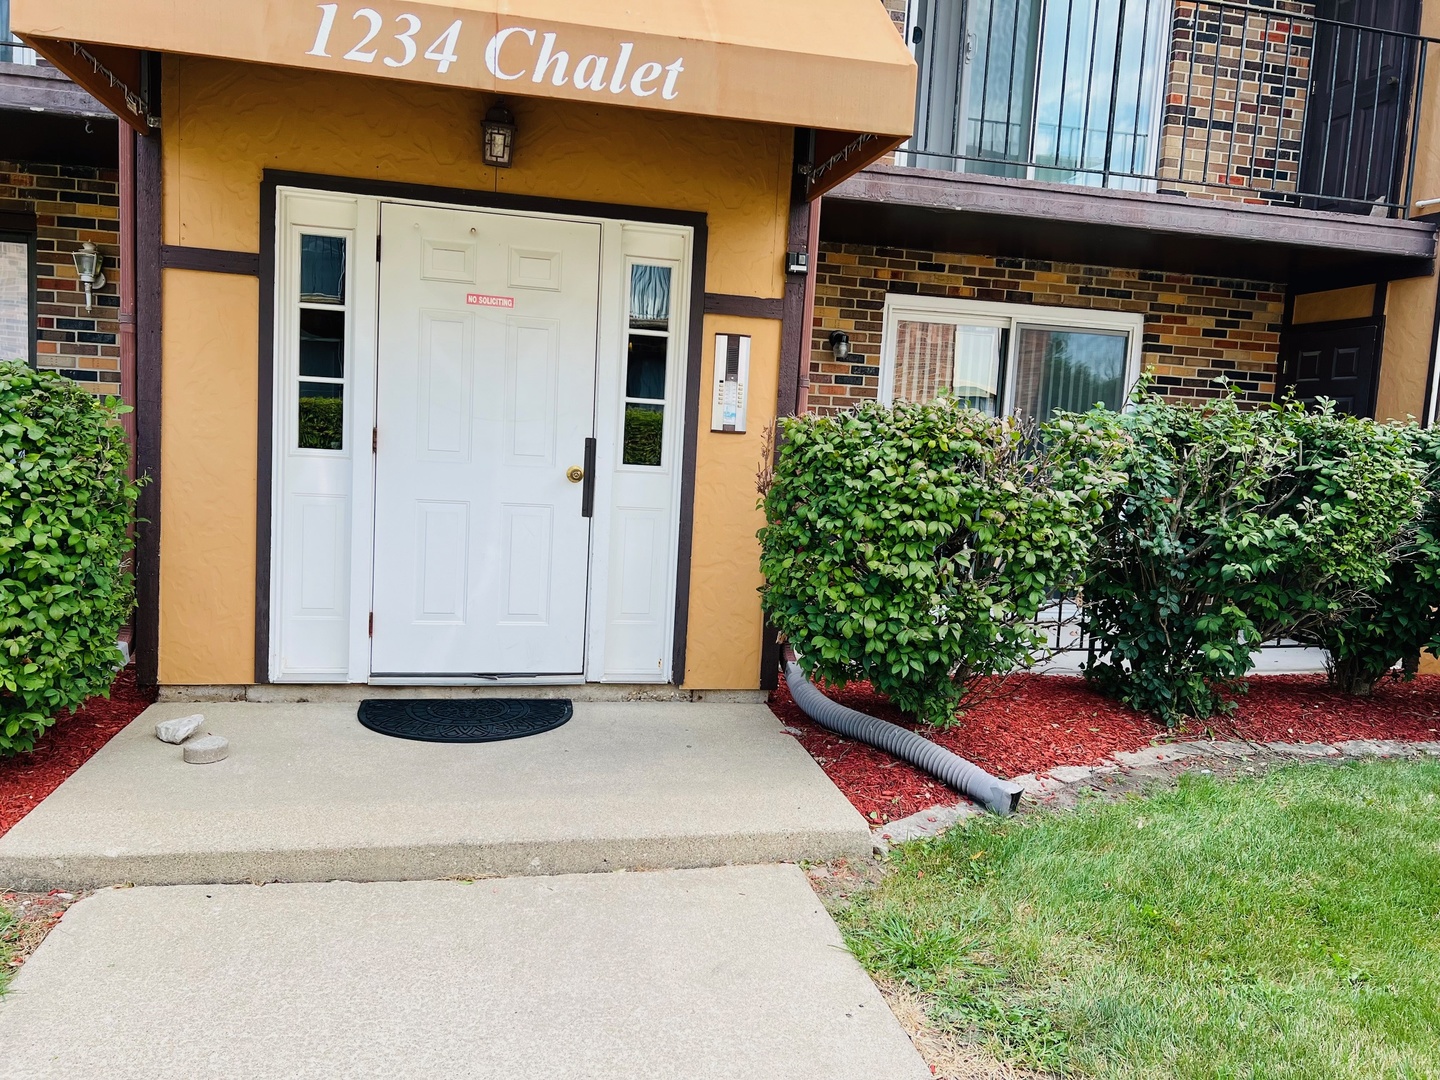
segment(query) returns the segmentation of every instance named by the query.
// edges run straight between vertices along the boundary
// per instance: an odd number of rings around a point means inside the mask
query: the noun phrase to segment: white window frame
[[[999,414],[1012,415],[1020,327],[1085,330],[1128,334],[1124,395],[1127,399],[1139,379],[1143,367],[1144,321],[1143,314],[1080,308],[967,300],[888,293],[884,308],[878,397],[881,404],[894,404],[896,329],[902,319],[963,325],[998,325],[1009,331],[1001,376]]]

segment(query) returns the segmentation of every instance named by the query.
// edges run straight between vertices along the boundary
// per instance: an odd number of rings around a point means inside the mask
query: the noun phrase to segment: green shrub
[[[1014,421],[992,419],[945,399],[929,404],[868,405],[839,417],[808,416],[784,420],[780,453],[762,500],[768,523],[761,531],[764,608],[775,626],[795,645],[807,673],[835,683],[864,678],[906,710],[935,725],[949,725],[975,679],[1028,666],[1045,642],[1032,620],[1054,593],[1073,587],[1088,557],[1096,524],[1116,479],[1107,465],[1114,454],[1113,420],[1106,414],[1061,418],[1041,426],[1032,438]]]
[[[660,466],[662,461],[663,412],[636,406],[628,406],[625,411],[623,450],[623,463],[630,464]]]
[[[299,447],[304,448],[341,450],[343,446],[344,403],[342,398],[302,397],[299,401]]]
[[[102,403],[59,374],[35,371],[20,362],[0,362],[0,756],[29,751],[58,711],[78,705],[93,694],[108,692],[119,658],[117,636],[132,608],[132,585],[126,570],[127,534],[137,490],[126,478],[128,454],[124,433],[116,419],[123,408],[109,399]]]
[[[1338,619],[1331,620],[1301,638],[1328,650],[1331,683],[1357,696],[1368,696],[1379,681],[1398,664],[1404,677],[1414,677],[1422,649],[1440,650],[1440,429],[1424,429],[1410,425],[1398,429],[1425,488],[1422,502],[1413,527],[1405,531],[1402,542],[1389,561],[1386,583],[1367,594],[1355,597]]]
[[[1203,407],[1168,404],[1142,387],[1131,409],[1116,421],[1128,439],[1120,465],[1128,478],[1108,511],[1085,586],[1084,607],[1096,658],[1085,673],[1101,690],[1172,725],[1185,717],[1206,718],[1227,708],[1225,693],[1238,689],[1262,641],[1280,635],[1312,639],[1340,620],[1347,608],[1385,584],[1389,560],[1417,506],[1418,483],[1399,430],[1292,402],[1246,410],[1232,393]]]

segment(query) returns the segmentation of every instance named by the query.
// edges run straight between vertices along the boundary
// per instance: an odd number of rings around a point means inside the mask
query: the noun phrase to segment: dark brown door
[[[1334,400],[1339,411],[1358,416],[1373,417],[1379,364],[1380,323],[1375,321],[1368,323],[1289,328],[1282,340],[1277,398],[1292,389],[1296,398],[1310,405],[1322,397]]]
[[[1303,202],[1311,208],[1363,213],[1376,204],[1397,202],[1404,161],[1408,107],[1417,56],[1417,42],[1403,35],[1414,33],[1418,25],[1419,0],[1320,0],[1315,7],[1316,17],[1335,21],[1315,23],[1300,173],[1300,192],[1314,197]]]

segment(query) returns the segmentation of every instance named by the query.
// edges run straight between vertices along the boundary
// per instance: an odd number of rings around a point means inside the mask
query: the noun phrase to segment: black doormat
[[[362,725],[378,733],[417,741],[472,743],[508,740],[539,734],[559,727],[571,719],[574,709],[569,699],[504,699],[494,698],[463,700],[443,699],[368,699],[359,703],[358,718]]]

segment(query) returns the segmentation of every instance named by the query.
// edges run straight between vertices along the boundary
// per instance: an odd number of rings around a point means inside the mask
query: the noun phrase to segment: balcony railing
[[[1359,3],[1355,0],[1257,0],[1249,4],[1208,0],[912,0],[911,37],[921,69],[915,136],[896,158],[903,165],[1039,180],[1387,216],[1407,216],[1425,109],[1426,68],[1437,41],[1414,33],[1419,2]],[[1352,20],[1357,12],[1379,13],[1368,26]]]

